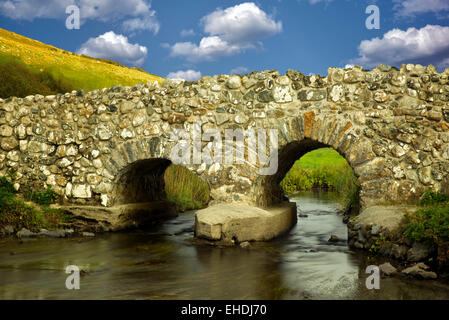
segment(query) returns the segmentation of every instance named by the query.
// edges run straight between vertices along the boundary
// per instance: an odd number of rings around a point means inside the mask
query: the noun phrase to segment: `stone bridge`
[[[373,70],[329,68],[327,77],[316,75],[306,76],[297,71],[288,70],[285,76],[276,71],[256,72],[242,76],[206,76],[195,82],[167,80],[161,84],[152,83],[130,87],[113,87],[86,93],[79,91],[51,96],[33,96],[0,100],[0,176],[17,171],[16,188],[51,186],[64,197],[65,204],[114,206],[122,204],[154,201],[164,199],[163,174],[171,159],[170,154],[176,143],[170,137],[174,129],[192,130],[194,124],[200,122],[202,129],[277,129],[279,138],[278,169],[274,175],[260,175],[260,166],[246,161],[240,164],[206,163],[185,165],[209,184],[213,204],[236,202],[266,208],[283,200],[279,183],[296,160],[313,149],[330,146],[346,158],[361,184],[361,207],[385,203],[403,203],[415,200],[428,188],[449,192],[449,69],[438,74],[433,66],[403,65],[400,70],[382,64]],[[202,148],[209,142],[202,141]]]

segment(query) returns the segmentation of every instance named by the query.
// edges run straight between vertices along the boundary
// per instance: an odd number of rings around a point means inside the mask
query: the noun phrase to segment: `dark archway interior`
[[[116,185],[117,187],[115,204],[150,202],[162,200],[166,200],[164,173],[167,168],[171,163],[169,160],[163,159],[149,159],[145,160],[139,160],[127,166],[123,171],[118,180]]]

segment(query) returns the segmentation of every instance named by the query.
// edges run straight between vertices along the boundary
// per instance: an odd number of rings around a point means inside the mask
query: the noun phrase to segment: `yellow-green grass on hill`
[[[52,94],[66,89],[90,91],[97,89],[107,88],[116,85],[130,86],[140,83],[146,83],[155,81],[162,82],[163,78],[148,73],[140,69],[122,66],[115,62],[102,59],[97,59],[69,52],[17,34],[0,28],[0,65],[2,65],[0,79],[4,83],[13,81],[17,86],[23,84],[28,78],[31,83],[43,82],[48,82],[54,84],[42,89],[42,85],[28,85],[34,92],[27,92],[27,94],[49,94],[48,87]],[[24,77],[22,74],[24,69],[29,70]],[[18,87],[16,93],[21,93]],[[14,91],[12,95],[18,96]]]

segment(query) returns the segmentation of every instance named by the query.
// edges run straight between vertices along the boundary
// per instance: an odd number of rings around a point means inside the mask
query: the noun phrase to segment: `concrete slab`
[[[296,203],[285,202],[276,206],[265,209],[250,206],[242,204],[221,204],[197,211],[195,215],[195,233],[196,237],[205,239],[232,243],[234,239],[235,242],[252,241],[265,241],[270,240],[288,231],[297,221]]]

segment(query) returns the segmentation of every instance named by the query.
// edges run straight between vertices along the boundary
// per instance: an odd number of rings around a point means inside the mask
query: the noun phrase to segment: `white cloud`
[[[398,29],[394,29],[384,34],[382,38],[374,38],[370,40],[365,40],[361,42],[358,49],[359,53],[359,57],[351,61],[351,63],[358,64],[371,68],[379,64],[387,64],[399,66],[404,63],[412,63],[425,65],[432,64],[441,69],[447,66],[449,53],[449,27],[434,25],[428,25],[420,29],[410,28],[405,31]]]
[[[202,38],[199,44],[188,42],[180,42],[171,46],[171,51],[170,55],[174,57],[183,57],[192,62],[216,60],[221,57],[234,55],[239,53],[246,49],[261,47],[261,40],[282,31],[282,24],[280,21],[276,22],[273,18],[268,15],[255,4],[251,2],[247,2],[225,9],[218,9],[201,19],[201,23],[204,28],[204,32],[209,35]]]
[[[230,74],[245,74],[249,71],[248,68],[242,66],[234,68],[230,72]]]
[[[236,54],[240,52],[242,48],[237,45],[233,45],[216,36],[202,38],[199,45],[197,45],[191,42],[183,42],[177,43],[171,47],[171,56],[177,56],[184,57],[188,60],[192,62],[206,61],[210,61],[215,60],[223,56],[230,56]]]
[[[87,55],[92,57],[110,59],[129,66],[142,66],[147,55],[147,48],[138,44],[132,44],[128,42],[128,38],[122,35],[116,34],[112,31],[110,31],[95,38],[91,38],[81,46],[77,53]]]
[[[156,18],[155,15],[155,11],[151,11],[151,12],[147,14],[142,17],[134,18],[126,20],[122,23],[124,30],[129,32],[141,30],[148,30],[153,31],[155,35],[156,34],[158,33],[160,28],[160,24]]]
[[[48,18],[65,20],[68,16],[65,12],[66,7],[70,5],[75,5],[79,7],[81,20],[96,20],[104,22],[111,21],[119,21],[125,19],[123,23],[123,28],[128,31],[143,30],[152,30],[155,34],[159,31],[160,25],[156,17],[156,12],[151,9],[151,5],[145,0],[61,0],[2,0],[0,3],[0,13],[12,19],[21,20],[33,20],[36,18]]]
[[[233,43],[254,42],[273,35],[282,31],[282,23],[274,20],[262,10],[254,2],[248,2],[224,9],[219,9],[206,16],[201,19],[201,23],[204,24],[204,32],[214,36],[218,36],[224,40]]]
[[[176,72],[172,72],[167,75],[167,78],[172,79],[180,79],[188,81],[195,81],[200,79],[202,75],[201,76],[201,72],[189,69],[189,70],[182,71],[184,70],[180,70]]]
[[[445,11],[449,11],[449,0],[392,0],[396,3],[394,7],[397,13],[397,16],[404,17],[412,17],[418,14],[429,13],[433,13],[440,14]]]
[[[63,19],[66,17],[65,10],[67,6],[74,4],[74,0],[42,0],[38,1],[28,0],[9,0],[5,1],[0,1],[0,13],[12,19],[23,20],[32,20],[35,18],[56,18],[60,17]]]
[[[318,3],[323,2],[327,3],[332,1],[334,0],[309,0],[309,3],[313,5]]]
[[[194,36],[195,34],[194,30],[192,29],[183,29],[180,34],[182,36],[180,37],[185,37]]]

